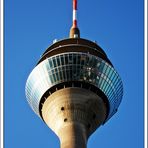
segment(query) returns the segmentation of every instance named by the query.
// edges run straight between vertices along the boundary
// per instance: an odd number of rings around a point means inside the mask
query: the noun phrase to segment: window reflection
[[[58,66],[62,65],[60,63],[60,58],[59,57],[55,58],[57,59],[57,66]]]

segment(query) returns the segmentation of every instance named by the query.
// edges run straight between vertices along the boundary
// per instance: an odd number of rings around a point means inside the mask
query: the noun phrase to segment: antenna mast
[[[80,38],[80,32],[77,26],[77,0],[73,0],[73,24],[70,30],[70,38]]]

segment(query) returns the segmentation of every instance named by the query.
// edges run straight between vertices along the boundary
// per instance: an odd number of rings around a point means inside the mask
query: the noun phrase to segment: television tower
[[[45,51],[38,62],[36,66],[30,74],[26,83],[26,93],[27,99],[31,107],[36,114],[53,130],[60,140],[61,148],[87,148],[87,143],[88,137],[101,125],[105,123],[116,113],[122,98],[123,94],[123,86],[120,77],[105,53],[100,46],[93,42],[92,41],[80,38],[80,32],[77,25],[77,0],[73,0],[73,24],[70,33],[69,38],[55,42]]]

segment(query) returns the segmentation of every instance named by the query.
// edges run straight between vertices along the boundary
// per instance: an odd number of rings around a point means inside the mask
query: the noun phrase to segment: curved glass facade
[[[43,61],[38,65],[34,68],[29,77],[26,84],[26,93],[27,99],[30,105],[35,112],[39,115],[39,104],[40,100],[43,95],[48,89],[56,84],[63,82],[70,81],[84,81],[92,84],[96,86],[107,96],[109,103],[110,108],[109,113],[107,120],[115,113],[121,101],[123,93],[123,87],[122,82],[118,74],[113,67],[106,62],[102,59],[98,57],[89,54],[77,52],[73,52],[69,53],[65,53],[50,57]]]

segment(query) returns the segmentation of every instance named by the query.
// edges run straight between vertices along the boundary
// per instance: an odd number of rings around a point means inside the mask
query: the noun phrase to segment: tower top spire
[[[80,36],[80,32],[77,25],[77,0],[73,0],[73,22],[72,26],[70,30],[70,38],[79,38]]]

